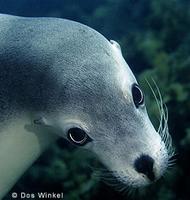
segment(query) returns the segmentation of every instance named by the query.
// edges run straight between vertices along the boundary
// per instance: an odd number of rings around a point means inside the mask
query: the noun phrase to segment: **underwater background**
[[[100,165],[97,159],[91,154],[81,149],[76,148],[64,140],[60,140],[43,154],[29,169],[20,179],[11,191],[4,199],[6,200],[11,199],[11,192],[23,192],[34,193],[39,191],[52,192],[64,192],[64,200],[121,200],[127,199],[166,200],[190,200],[190,1],[188,0],[78,0],[0,0],[0,13],[12,14],[23,16],[44,16],[65,18],[77,21],[87,25],[102,33],[106,38],[116,40],[121,46],[124,57],[140,83],[146,96],[146,101],[148,112],[155,126],[158,127],[158,119],[159,115],[156,102],[146,81],[146,78],[152,84],[152,77],[157,84],[163,96],[163,101],[167,105],[169,113],[169,128],[176,151],[176,164],[157,182],[145,188],[133,191],[129,191],[124,194],[117,191],[112,187],[107,185],[99,178],[94,176],[94,172],[92,168]]]

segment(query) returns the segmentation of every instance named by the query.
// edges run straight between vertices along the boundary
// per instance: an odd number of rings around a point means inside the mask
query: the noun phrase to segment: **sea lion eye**
[[[136,107],[137,108],[144,103],[144,97],[143,93],[137,84],[135,84],[137,83],[133,84],[132,89],[132,94],[134,103]]]
[[[91,138],[87,135],[85,131],[79,128],[70,128],[68,131],[68,139],[73,143],[76,145],[82,146],[86,144],[86,143],[91,141]]]

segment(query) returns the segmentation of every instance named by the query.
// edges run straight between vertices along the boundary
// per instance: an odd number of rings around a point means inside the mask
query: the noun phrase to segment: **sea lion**
[[[33,162],[48,145],[59,137],[63,137],[76,145],[81,146],[95,153],[119,181],[127,185],[134,187],[144,186],[161,177],[168,165],[171,153],[168,149],[172,143],[167,144],[161,135],[165,135],[165,139],[170,137],[166,129],[157,132],[150,121],[145,107],[144,96],[132,72],[122,56],[121,48],[117,42],[108,40],[98,32],[87,26],[73,21],[55,18],[27,18],[0,14],[0,116],[1,120],[0,147],[0,190],[1,196],[5,194],[29,165]]]

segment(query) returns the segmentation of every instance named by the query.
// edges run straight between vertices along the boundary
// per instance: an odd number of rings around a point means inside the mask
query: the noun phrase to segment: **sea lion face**
[[[155,129],[149,119],[144,102],[144,96],[133,74],[123,58],[117,42],[111,41],[110,48],[111,50],[103,55],[100,60],[98,54],[92,57],[93,62],[86,61],[83,68],[84,70],[78,74],[74,72],[75,76],[71,80],[67,82],[68,86],[64,91],[64,95],[67,100],[63,110],[60,109],[60,115],[56,119],[55,126],[61,127],[63,131],[59,134],[64,137],[76,145],[81,146],[95,153],[113,174],[118,179],[123,183],[135,187],[144,186],[159,178],[167,168],[169,156],[165,145],[161,137]],[[87,68],[93,68],[92,63],[95,65],[97,70],[87,70]]]

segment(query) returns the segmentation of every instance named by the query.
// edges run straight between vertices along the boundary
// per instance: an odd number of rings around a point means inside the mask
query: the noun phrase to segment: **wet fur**
[[[161,176],[167,167],[169,156],[164,142],[151,123],[147,114],[145,105],[139,109],[136,108],[133,102],[131,91],[132,84],[137,83],[136,79],[122,56],[119,45],[115,41],[110,41],[94,30],[86,26],[79,23],[61,19],[51,18],[27,18],[5,15],[0,15],[0,87],[0,113],[1,123],[4,124],[6,120],[25,113],[32,115],[31,120],[34,120],[36,116],[44,119],[45,125],[51,126],[58,129],[57,134],[67,139],[67,129],[78,126],[86,131],[93,141],[84,147],[97,154],[100,159],[122,183],[136,187],[149,184],[148,180],[134,170],[134,162],[141,154],[147,154],[154,158],[157,178]]]

